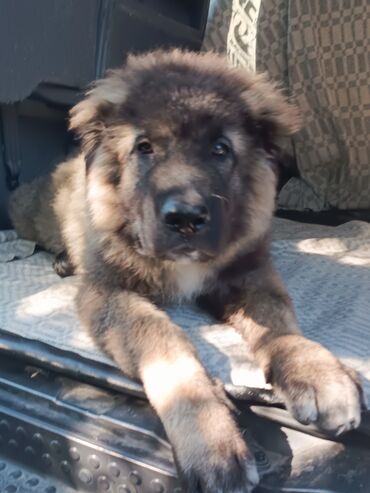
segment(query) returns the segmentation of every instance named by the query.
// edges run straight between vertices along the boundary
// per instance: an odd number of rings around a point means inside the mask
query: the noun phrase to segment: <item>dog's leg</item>
[[[257,361],[264,370],[267,380],[273,384],[276,392],[283,398],[289,410],[301,424],[316,423],[323,429],[338,435],[343,432],[357,427],[360,422],[361,405],[364,404],[361,386],[356,372],[346,367],[324,347],[303,337],[299,330],[290,298],[279,278],[271,266],[253,271],[238,281],[239,285],[224,291],[200,299],[200,304],[222,320],[236,327],[247,341],[255,355]]]
[[[259,480],[253,458],[244,441],[230,413],[225,396],[209,377],[199,361],[191,343],[181,329],[171,322],[168,316],[148,300],[133,292],[106,290],[85,285],[80,291],[77,302],[81,319],[88,327],[101,346],[125,373],[142,381],[149,400],[161,419],[174,450],[180,470],[190,493],[239,493],[251,491]]]

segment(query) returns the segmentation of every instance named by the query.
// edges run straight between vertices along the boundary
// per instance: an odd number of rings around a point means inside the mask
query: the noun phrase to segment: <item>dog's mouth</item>
[[[209,253],[195,248],[185,243],[174,248],[164,253],[164,257],[166,260],[170,260],[178,262],[185,262],[183,263],[192,262],[206,262],[214,258]]]
[[[206,262],[211,260],[216,256],[212,253],[197,248],[185,241],[183,243],[167,248],[163,248],[155,250],[149,249],[144,246],[144,241],[143,243],[139,236],[135,239],[134,246],[135,244],[135,249],[141,256],[158,260],[167,261],[187,263],[194,262]]]
[[[186,263],[197,262],[207,262],[211,260],[214,256],[202,250],[197,249],[188,244],[184,244],[168,249],[164,249],[155,253],[154,257],[160,260],[167,261]]]

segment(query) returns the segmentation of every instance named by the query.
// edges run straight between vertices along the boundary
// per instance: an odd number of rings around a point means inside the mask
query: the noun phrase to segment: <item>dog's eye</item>
[[[143,140],[139,142],[138,141],[136,148],[139,153],[144,154],[149,154],[153,153],[153,149],[152,145],[149,140]]]
[[[222,157],[227,156],[230,152],[230,148],[228,144],[222,140],[217,140],[213,145],[212,150],[212,154]]]

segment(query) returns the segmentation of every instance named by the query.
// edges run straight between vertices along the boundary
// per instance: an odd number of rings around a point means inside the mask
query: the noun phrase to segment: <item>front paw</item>
[[[75,268],[67,252],[63,251],[57,255],[53,263],[53,267],[55,272],[62,278],[66,277],[71,276],[75,273]]]
[[[224,403],[216,399],[205,398],[196,402],[179,402],[164,422],[166,428],[171,430],[168,434],[175,451],[177,463],[187,492],[192,493],[250,493],[258,483],[259,479],[253,455],[248,449],[227,407]]]
[[[358,427],[361,420],[361,409],[365,404],[361,384],[357,373],[344,365],[332,354],[320,345],[306,339],[301,336],[290,335],[278,338],[272,345],[272,363],[270,369],[270,378],[277,392],[282,398],[291,414],[300,422],[304,424],[314,423],[327,432],[337,435]]]

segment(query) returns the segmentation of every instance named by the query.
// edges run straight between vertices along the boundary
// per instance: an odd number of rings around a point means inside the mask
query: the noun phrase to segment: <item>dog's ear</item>
[[[69,128],[74,131],[80,137],[83,151],[87,160],[89,159],[99,145],[101,141],[102,132],[105,127],[107,117],[115,106],[120,105],[125,101],[127,94],[127,87],[124,78],[124,69],[110,70],[104,79],[96,81],[88,91],[83,99],[70,110],[70,119]]]
[[[295,104],[291,103],[279,88],[267,78],[265,74],[252,75],[247,81],[247,86],[242,95],[250,118],[248,125],[250,130],[255,136],[259,144],[269,152],[276,146],[278,146],[282,138],[291,136],[300,130],[302,126],[302,118],[298,108]]]

